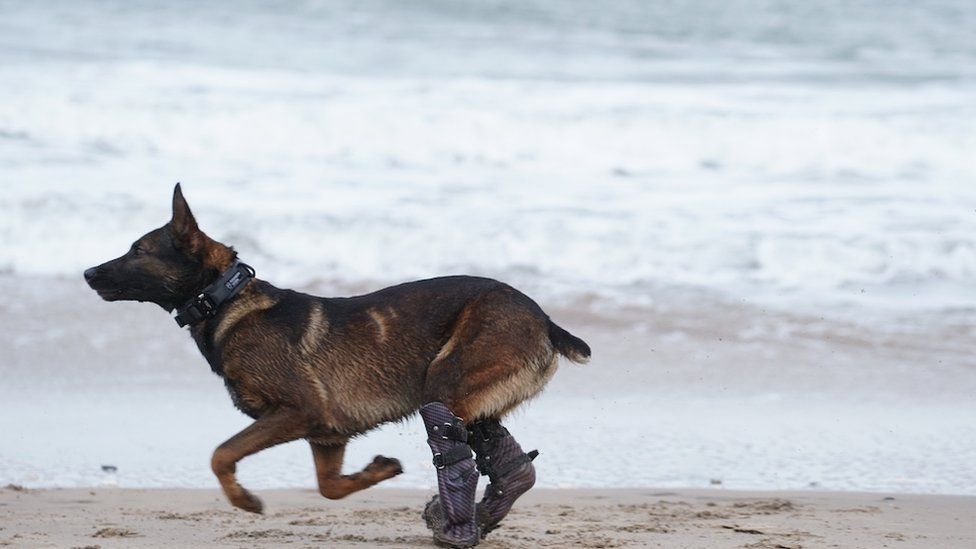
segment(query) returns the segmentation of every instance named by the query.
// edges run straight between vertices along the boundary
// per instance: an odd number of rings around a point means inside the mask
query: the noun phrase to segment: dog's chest
[[[235,407],[250,417],[256,419],[264,413],[266,406],[263,402],[259,402],[254,399],[249,397],[245,392],[241,391],[237,384],[230,378],[224,377],[225,386]]]

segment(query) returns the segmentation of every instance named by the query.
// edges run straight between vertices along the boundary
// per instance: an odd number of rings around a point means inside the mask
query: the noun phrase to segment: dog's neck
[[[177,313],[174,319],[181,328],[185,326],[194,324],[215,316],[218,311],[223,304],[233,299],[255,276],[254,270],[248,265],[235,260],[230,266],[222,272],[218,278],[177,309]]]

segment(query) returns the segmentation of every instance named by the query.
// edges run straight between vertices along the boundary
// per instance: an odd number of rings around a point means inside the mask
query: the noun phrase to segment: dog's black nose
[[[87,269],[84,272],[84,277],[86,281],[90,281],[95,275],[96,273],[96,269],[97,268],[94,267]]]

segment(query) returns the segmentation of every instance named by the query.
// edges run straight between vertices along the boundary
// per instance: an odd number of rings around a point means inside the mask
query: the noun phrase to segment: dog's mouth
[[[105,301],[113,301],[120,300],[124,293],[124,289],[96,289],[96,293]]]

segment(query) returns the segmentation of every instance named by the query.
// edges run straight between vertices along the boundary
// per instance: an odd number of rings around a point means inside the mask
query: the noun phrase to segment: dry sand
[[[976,497],[861,493],[802,492],[748,492],[717,490],[660,490],[649,489],[539,490],[527,494],[501,527],[479,545],[486,548],[531,547],[650,547],[767,548],[831,547],[856,548],[976,548]],[[372,489],[338,502],[325,500],[312,490],[276,490],[259,492],[266,503],[267,515],[259,516],[232,509],[216,490],[62,489],[34,490],[9,487],[0,491],[0,545],[15,547],[325,547],[430,547],[432,542],[419,514],[430,492],[414,490]]]

